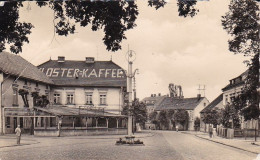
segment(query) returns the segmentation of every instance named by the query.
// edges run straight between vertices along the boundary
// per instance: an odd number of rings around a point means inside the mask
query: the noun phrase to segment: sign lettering
[[[124,78],[124,71],[121,69],[87,69],[69,68],[40,68],[39,70],[43,72],[49,77],[68,77],[73,78],[71,77],[76,77],[89,78],[87,77],[94,78]]]

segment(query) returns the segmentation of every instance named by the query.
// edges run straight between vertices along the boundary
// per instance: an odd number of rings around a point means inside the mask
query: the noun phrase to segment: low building
[[[180,124],[176,124],[174,125],[179,125],[179,129],[190,130],[194,130],[194,122],[196,117],[200,118],[200,111],[204,109],[209,103],[208,99],[205,97],[201,97],[201,96],[199,93],[197,97],[189,98],[168,97],[164,97],[164,98],[161,102],[154,110],[159,112],[163,110],[176,110],[174,111],[180,110],[184,110],[188,112],[189,116],[188,124],[186,129],[185,126],[181,126]],[[175,126],[172,127],[175,128]]]

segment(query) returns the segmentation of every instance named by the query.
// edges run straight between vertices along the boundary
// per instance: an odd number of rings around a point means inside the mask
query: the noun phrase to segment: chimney
[[[88,65],[89,64],[96,62],[94,61],[94,57],[86,57],[85,61]]]
[[[161,93],[158,93],[159,98],[161,95]]]
[[[197,94],[198,101],[199,99],[200,101],[201,95],[202,94]]]
[[[63,56],[58,56],[58,62],[62,63],[65,62],[65,57]]]

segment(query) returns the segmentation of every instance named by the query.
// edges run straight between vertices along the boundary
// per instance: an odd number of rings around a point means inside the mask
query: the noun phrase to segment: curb
[[[259,153],[251,151],[241,148],[231,145],[230,145],[220,142],[205,138],[201,137],[197,135],[195,135],[196,137],[206,140],[220,144],[230,147],[238,149],[244,151],[249,152],[255,154],[259,154]]]

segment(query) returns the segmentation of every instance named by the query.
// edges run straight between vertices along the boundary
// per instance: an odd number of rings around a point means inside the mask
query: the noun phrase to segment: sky
[[[176,0],[169,0],[165,7],[157,10],[147,5],[147,1],[137,0],[139,14],[136,21],[137,26],[133,29],[126,31],[127,40],[123,40],[122,45],[122,50],[115,52],[108,52],[102,40],[104,34],[103,30],[93,32],[89,26],[85,27],[77,27],[75,34],[64,37],[56,35],[54,39],[53,12],[47,7],[39,8],[32,2],[25,2],[23,7],[20,11],[20,21],[31,22],[35,27],[29,37],[30,43],[24,45],[23,52],[19,54],[33,64],[38,65],[50,59],[57,59],[58,56],[64,56],[68,60],[83,60],[87,57],[95,57],[95,60],[112,60],[125,69],[127,69],[126,55],[128,47],[136,53],[136,59],[133,64],[133,69],[139,68],[139,74],[136,75],[137,97],[141,99],[150,95],[160,93],[164,95],[169,93],[168,86],[170,82],[182,86],[184,97],[195,97],[199,92],[199,85],[206,87],[205,96],[211,101],[215,99],[221,93],[221,89],[225,87],[229,82],[229,80],[238,76],[246,70],[246,66],[243,62],[246,58],[242,55],[236,55],[228,50],[228,40],[230,37],[223,28],[221,24],[221,16],[224,16],[228,9],[229,0],[221,0],[199,1],[196,7],[199,9],[199,13],[193,18],[184,18],[178,16]]]

